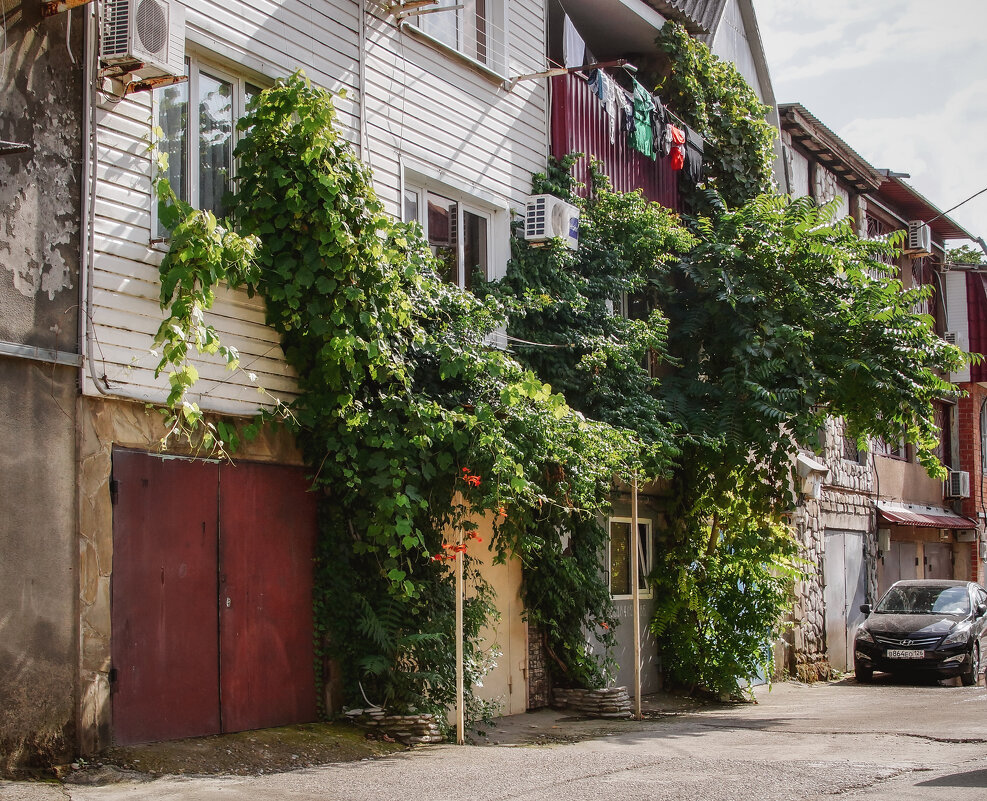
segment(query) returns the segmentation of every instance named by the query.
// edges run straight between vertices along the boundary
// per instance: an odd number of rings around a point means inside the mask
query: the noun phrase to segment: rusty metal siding
[[[590,160],[595,159],[603,165],[603,172],[610,178],[614,190],[624,192],[640,189],[646,198],[672,209],[679,210],[678,173],[671,169],[668,158],[652,160],[632,149],[627,143],[625,135],[619,125],[614,142],[610,142],[609,121],[600,103],[583,78],[574,74],[552,77],[551,132],[551,152],[557,158],[577,151],[587,155],[573,169],[575,179],[588,186]]]
[[[969,329],[969,352],[987,354],[987,276],[971,271],[966,274],[966,281],[967,313]],[[982,363],[970,365],[970,382],[987,382],[987,364]]]

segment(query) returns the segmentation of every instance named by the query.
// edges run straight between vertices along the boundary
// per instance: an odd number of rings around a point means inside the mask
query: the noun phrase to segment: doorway
[[[824,574],[824,595],[827,649],[830,665],[837,670],[846,671],[852,669],[853,640],[857,628],[866,616],[858,609],[860,605],[866,602],[866,572],[864,558],[864,532],[843,531],[827,529],[825,533]]]
[[[316,716],[312,606],[312,589],[316,526],[316,499],[299,468],[243,463],[234,466],[118,450],[113,453],[113,569],[111,581],[111,695],[114,744],[131,744],[312,721]]]

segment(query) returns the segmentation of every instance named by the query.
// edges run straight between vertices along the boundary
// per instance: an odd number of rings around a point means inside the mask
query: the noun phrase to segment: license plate
[[[888,649],[886,655],[889,659],[920,659],[924,658],[925,650],[899,649]]]

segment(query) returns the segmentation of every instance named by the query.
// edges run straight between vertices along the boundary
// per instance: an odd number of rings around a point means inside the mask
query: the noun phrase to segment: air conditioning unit
[[[970,476],[968,471],[950,471],[949,476],[944,487],[946,497],[952,499],[960,499],[970,497]]]
[[[945,331],[943,334],[943,338],[947,343],[957,347],[964,352],[968,352],[968,347],[967,336],[964,332],[950,331]]]
[[[928,224],[920,220],[913,220],[908,223],[907,245],[905,251],[908,255],[917,256],[928,256],[932,254],[932,242],[931,229]]]
[[[184,75],[185,10],[181,4],[172,0],[104,0],[102,11],[100,49],[101,67],[118,75],[129,74],[138,80]]]
[[[527,201],[525,219],[525,239],[530,242],[545,242],[557,237],[562,239],[569,248],[574,250],[578,248],[579,216],[579,209],[552,195],[550,194],[531,195]]]

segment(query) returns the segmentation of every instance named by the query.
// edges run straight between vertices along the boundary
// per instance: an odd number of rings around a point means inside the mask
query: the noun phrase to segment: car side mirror
[[[860,605],[859,609],[863,614],[868,615],[872,612],[872,608],[870,604],[865,603],[865,604]]]
[[[976,608],[976,612],[977,618],[987,614],[987,604],[981,603],[977,604]]]

